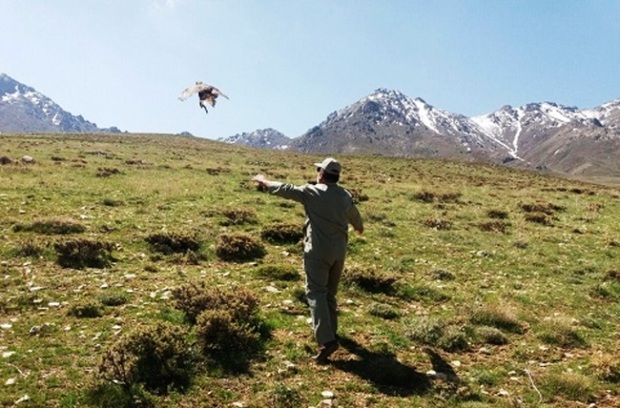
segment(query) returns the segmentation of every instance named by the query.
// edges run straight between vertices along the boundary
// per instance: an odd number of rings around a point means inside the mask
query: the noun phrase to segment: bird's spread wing
[[[212,92],[214,94],[218,96],[221,96],[227,98],[225,99],[229,99],[228,96],[223,93],[217,88],[213,87]]]
[[[182,92],[178,98],[179,100],[183,101],[187,99],[193,95],[211,86],[203,83],[199,83],[187,88]]]

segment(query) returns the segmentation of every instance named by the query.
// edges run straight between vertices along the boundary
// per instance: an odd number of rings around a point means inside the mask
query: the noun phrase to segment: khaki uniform
[[[268,191],[272,194],[302,203],[306,214],[304,229],[304,267],[306,275],[306,293],[311,311],[315,337],[320,345],[335,340],[338,328],[336,295],[341,274],[344,268],[348,238],[348,225],[350,224],[358,231],[363,230],[363,221],[350,193],[336,183],[296,186],[273,181]]]

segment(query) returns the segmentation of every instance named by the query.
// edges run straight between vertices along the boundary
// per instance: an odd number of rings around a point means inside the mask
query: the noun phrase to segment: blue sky
[[[548,101],[588,109],[620,97],[620,0],[192,0],[0,0],[0,71],[38,90],[75,115],[79,114],[101,127],[116,126],[129,132],[176,133],[188,131],[194,135],[213,139],[270,127],[296,138],[328,116],[380,88],[396,89],[411,97],[419,97],[437,108],[470,116],[485,114],[506,105],[519,106],[532,102]],[[197,96],[181,103],[176,97],[198,79],[219,87],[230,99],[221,98],[208,115],[199,109]]]

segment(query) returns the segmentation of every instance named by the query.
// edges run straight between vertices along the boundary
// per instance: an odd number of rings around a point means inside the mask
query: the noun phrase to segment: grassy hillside
[[[303,274],[298,233],[304,220],[301,205],[259,192],[249,180],[256,173],[299,184],[315,178],[314,162],[324,157],[248,149],[200,139],[155,135],[52,136],[0,136],[0,226],[0,406],[49,407],[107,406],[172,407],[373,407],[579,407],[594,403],[599,407],[620,407],[620,190],[486,165],[377,157],[338,157],[343,164],[343,185],[353,191],[366,222],[365,234],[351,235],[349,256],[340,294],[342,347],[327,366],[312,364],[313,343],[303,291]],[[35,163],[20,161],[27,154]]]

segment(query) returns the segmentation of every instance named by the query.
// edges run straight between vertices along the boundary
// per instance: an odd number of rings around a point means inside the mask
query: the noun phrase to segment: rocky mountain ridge
[[[34,89],[15,80],[5,74],[0,74],[0,133],[30,133],[34,132],[57,133],[117,133],[121,131],[115,127],[107,128],[100,128],[94,123],[88,121],[80,115],[75,116],[64,110],[52,100]]]
[[[438,109],[420,98],[411,98],[395,90],[378,89],[373,93],[342,109],[332,113],[322,122],[299,137],[279,142],[267,141],[261,148],[287,148],[309,153],[337,154],[376,154],[413,157],[433,157],[488,161],[522,167],[549,170],[576,175],[607,174],[620,178],[620,99],[586,110],[550,102],[532,103],[519,107],[505,106],[489,114],[471,117]],[[244,144],[244,137],[235,139],[235,143]]]

